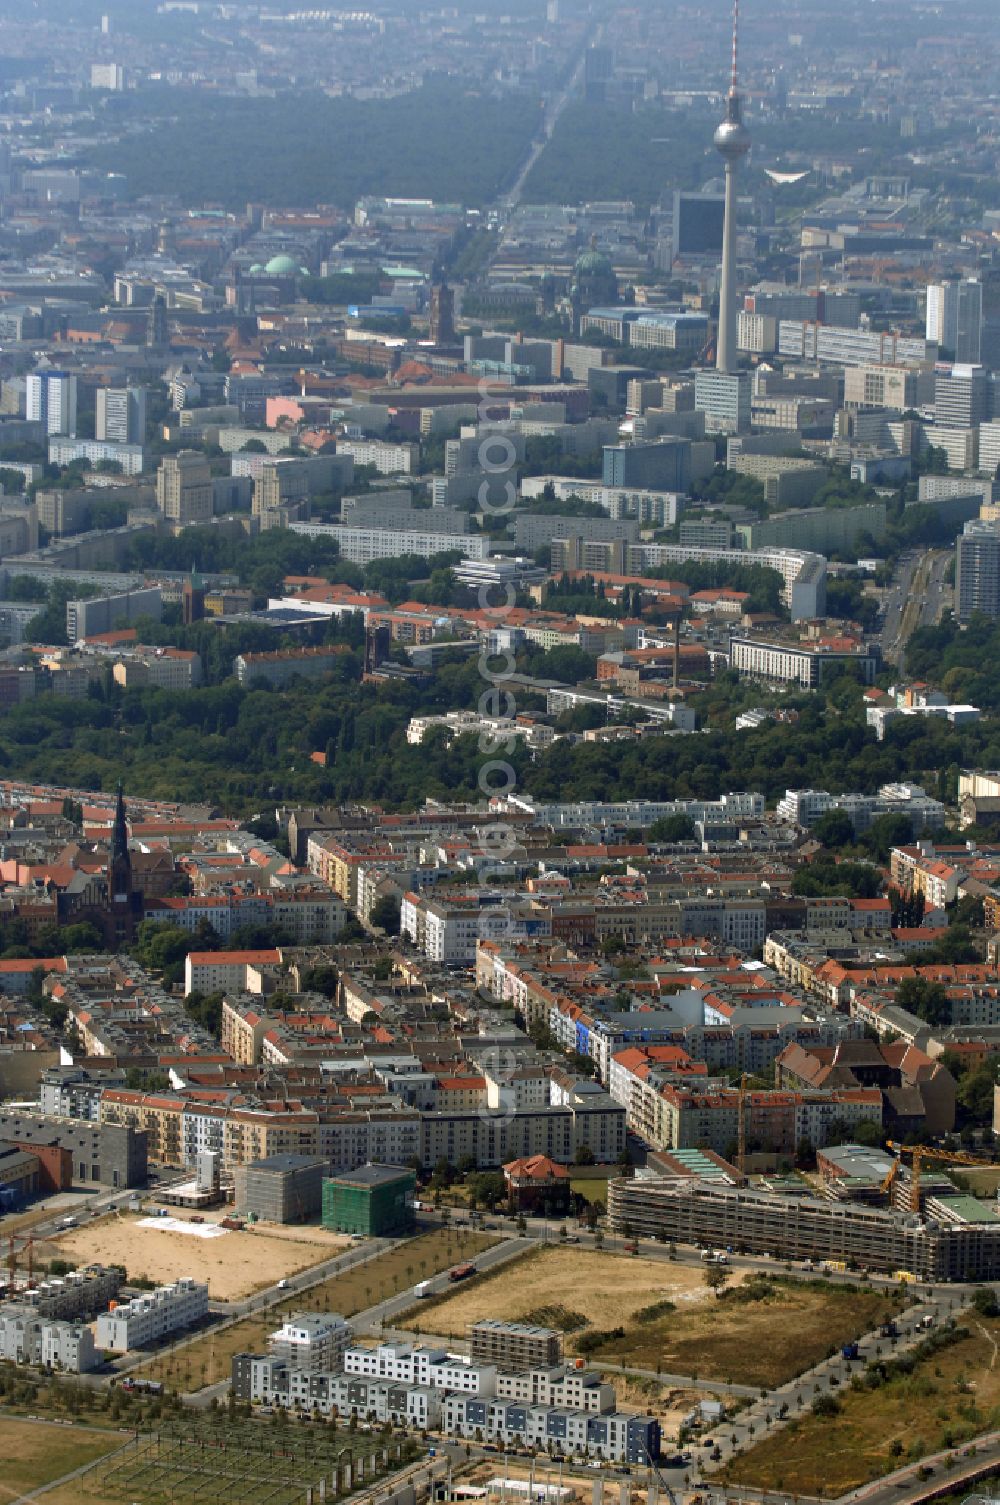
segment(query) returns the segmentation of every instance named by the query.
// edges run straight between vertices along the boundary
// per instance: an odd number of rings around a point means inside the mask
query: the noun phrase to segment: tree
[[[693,841],[696,837],[696,830],[694,820],[687,814],[681,813],[662,817],[653,822],[649,830],[649,841],[656,843],[677,843]]]
[[[726,1282],[727,1274],[726,1269],[713,1260],[706,1264],[703,1278],[706,1286],[717,1295]]]
[[[398,897],[391,895],[382,895],[372,907],[370,914],[370,923],[373,927],[383,929],[387,935],[398,936],[400,932],[400,921],[401,905]]]
[[[951,1022],[951,1008],[945,988],[939,983],[933,983],[922,977],[904,978],[895,991],[894,1000],[897,1005],[920,1018],[929,1024],[941,1025]]]
[[[593,1151],[589,1145],[580,1143],[577,1147],[574,1153],[574,1164],[579,1166],[588,1165],[592,1165],[596,1162]]]
[[[811,836],[828,849],[838,849],[845,846],[853,845],[856,839],[853,823],[845,811],[837,808],[831,808],[823,813],[811,828]]]

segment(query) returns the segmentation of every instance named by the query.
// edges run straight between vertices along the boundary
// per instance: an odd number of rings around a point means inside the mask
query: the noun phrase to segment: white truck
[[[427,1297],[432,1294],[432,1284],[430,1280],[424,1280],[417,1283],[414,1288],[414,1294],[418,1299]]]

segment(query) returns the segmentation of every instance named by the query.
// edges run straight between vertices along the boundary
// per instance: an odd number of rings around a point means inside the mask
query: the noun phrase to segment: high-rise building
[[[210,521],[213,515],[213,489],[210,467],[207,459],[200,452],[187,450],[163,458],[156,477],[157,506],[166,518],[180,526],[185,526]]]
[[[723,244],[725,201],[724,195],[675,191],[673,197],[672,236],[672,255],[674,259],[684,256],[703,256],[721,251]]]
[[[697,371],[695,379],[695,411],[704,411],[706,432],[734,434],[746,432],[751,427],[752,379],[750,372],[726,371],[721,369]]]
[[[983,315],[983,292],[981,283],[974,278],[958,281],[929,285],[927,289],[926,316],[926,338],[938,344],[940,353],[961,363],[976,364],[981,358]]]
[[[144,444],[146,435],[146,389],[141,387],[99,388],[96,395],[95,438],[100,441],[134,444]]]
[[[32,373],[27,377],[26,404],[26,415],[29,421],[44,423],[46,435],[75,436],[77,420],[77,379],[75,374],[52,370]]]
[[[963,429],[974,428],[992,417],[992,391],[988,374],[982,365],[954,364],[949,373],[939,373],[935,380],[935,425],[941,427]]]
[[[991,617],[1000,616],[1000,524],[976,520],[966,523],[963,533],[957,539],[956,585],[955,592],[957,617],[961,621],[967,621],[975,611]]]
[[[750,150],[750,138],[742,117],[742,98],[738,90],[737,55],[738,25],[738,0],[734,0],[731,79],[726,117],[714,134],[714,144],[725,163],[725,194],[719,320],[716,367],[718,372],[728,374],[735,372],[738,366],[737,343],[736,244],[736,168]]]

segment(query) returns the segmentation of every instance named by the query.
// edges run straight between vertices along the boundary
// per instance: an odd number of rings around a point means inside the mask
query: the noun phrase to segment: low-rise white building
[[[96,1331],[97,1347],[108,1351],[123,1352],[148,1347],[172,1333],[192,1326],[208,1314],[208,1286],[189,1277],[183,1277],[177,1281],[136,1297],[99,1316]]]

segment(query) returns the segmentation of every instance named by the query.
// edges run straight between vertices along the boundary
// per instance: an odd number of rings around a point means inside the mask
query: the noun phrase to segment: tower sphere
[[[750,148],[751,142],[749,133],[741,120],[727,119],[718,126],[713,137],[715,147],[726,160],[736,160],[746,155]]]

